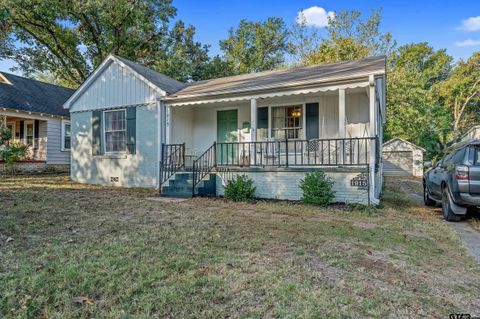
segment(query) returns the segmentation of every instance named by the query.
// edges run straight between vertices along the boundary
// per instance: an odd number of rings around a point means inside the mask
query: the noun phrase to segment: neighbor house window
[[[24,134],[25,144],[29,146],[34,147],[35,138],[34,133],[34,122],[32,121],[25,121]]]
[[[107,111],[104,112],[104,129],[105,151],[106,153],[115,152],[122,152],[126,151],[126,114],[125,109],[121,109],[123,110]]]
[[[301,138],[302,134],[302,105],[297,105],[295,106],[273,107],[272,110],[272,137],[275,139],[296,139]]]
[[[62,150],[70,150],[71,146],[71,125],[69,121],[63,121],[62,124]]]

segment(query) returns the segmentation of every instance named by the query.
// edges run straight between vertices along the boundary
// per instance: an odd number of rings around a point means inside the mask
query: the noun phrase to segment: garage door
[[[409,176],[413,175],[413,155],[412,151],[394,151],[390,152],[383,152],[383,165],[384,175],[389,176]]]

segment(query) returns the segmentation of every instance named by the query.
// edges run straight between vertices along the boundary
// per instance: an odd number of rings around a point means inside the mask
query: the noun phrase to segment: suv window
[[[473,157],[473,164],[476,165],[480,165],[480,146],[474,146],[476,147],[472,147]]]
[[[455,164],[458,164],[463,162],[464,160],[465,152],[465,148],[462,148],[458,150],[453,154],[451,162]]]

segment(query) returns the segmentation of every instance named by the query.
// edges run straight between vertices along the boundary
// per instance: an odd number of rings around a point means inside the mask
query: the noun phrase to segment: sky
[[[381,31],[386,32],[391,32],[399,45],[412,43],[427,42],[436,49],[444,49],[457,60],[468,58],[474,51],[480,51],[480,0],[459,0],[453,1],[413,0],[371,0],[361,1],[347,0],[339,1],[284,0],[173,0],[173,5],[178,9],[176,18],[196,27],[196,40],[202,43],[211,45],[210,55],[220,54],[219,40],[227,38],[229,28],[236,27],[241,19],[246,19],[252,21],[264,20],[272,16],[282,17],[288,25],[294,23],[299,12],[303,10],[308,22],[313,27],[322,29],[325,25],[327,15],[332,15],[338,11],[355,9],[361,11],[363,16],[368,16],[373,8],[382,8],[382,18]],[[0,61],[0,71],[6,71],[14,65],[13,61]]]

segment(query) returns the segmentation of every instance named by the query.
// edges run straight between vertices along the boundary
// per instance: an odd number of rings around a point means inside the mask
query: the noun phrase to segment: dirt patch
[[[159,197],[150,197],[144,198],[147,200],[160,202],[167,203],[181,203],[189,200],[189,198],[181,198],[167,197],[163,197],[157,196]]]
[[[419,238],[434,239],[428,234],[420,231],[414,230],[406,230],[404,233],[405,235]]]
[[[367,230],[376,228],[377,226],[377,225],[372,223],[368,223],[356,221],[357,222],[353,222],[352,226],[358,228],[367,229]]]

